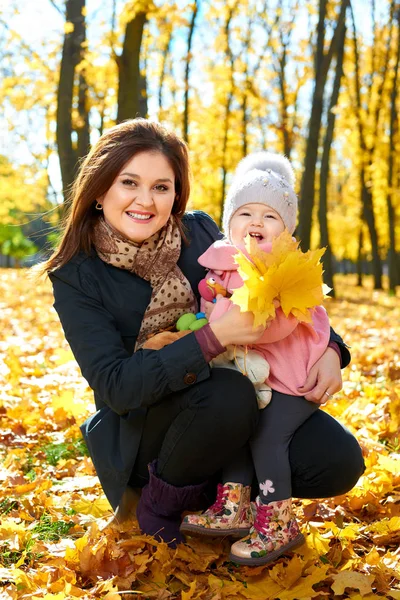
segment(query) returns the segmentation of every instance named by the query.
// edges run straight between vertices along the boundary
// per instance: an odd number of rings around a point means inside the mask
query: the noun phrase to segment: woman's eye
[[[155,186],[155,188],[157,191],[161,191],[163,192],[168,190],[168,187],[162,184],[159,184]]]
[[[131,186],[136,185],[135,182],[129,179],[124,179],[123,181],[122,179],[122,184],[127,186]]]

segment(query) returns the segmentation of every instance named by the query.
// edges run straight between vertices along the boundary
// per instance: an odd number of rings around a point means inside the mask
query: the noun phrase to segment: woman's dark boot
[[[137,506],[137,518],[141,531],[146,534],[151,535],[167,543],[173,548],[185,540],[179,530],[181,522],[181,513],[185,510],[196,510],[199,505],[200,498],[206,486],[206,482],[198,485],[180,487],[176,487],[160,479],[156,474],[157,461],[153,461],[149,466],[149,483],[143,487],[141,497]]]

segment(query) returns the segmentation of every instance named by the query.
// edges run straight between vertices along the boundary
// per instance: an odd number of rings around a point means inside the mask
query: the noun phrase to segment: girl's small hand
[[[327,402],[331,396],[342,389],[342,380],[339,357],[333,349],[328,347],[322,356],[311,369],[305,383],[302,387],[298,388],[300,393],[308,400],[317,404],[323,404]]]
[[[215,306],[215,303],[210,302],[208,301],[204,301],[203,308],[204,306],[204,312],[207,319],[209,320]]]

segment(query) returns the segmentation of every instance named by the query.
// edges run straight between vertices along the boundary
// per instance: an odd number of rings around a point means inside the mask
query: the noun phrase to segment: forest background
[[[0,265],[12,266],[33,253],[32,263],[57,240],[58,227],[69,206],[68,191],[80,160],[103,131],[115,123],[139,115],[157,119],[183,136],[190,146],[194,181],[190,207],[207,211],[219,222],[224,197],[236,164],[246,153],[262,149],[284,152],[294,163],[300,200],[298,235],[304,250],[319,244],[328,247],[324,258],[326,283],[334,288],[333,272],[357,271],[360,284],[363,272],[373,274],[375,288],[382,288],[382,272],[388,273],[391,293],[400,282],[399,253],[400,168],[399,95],[398,91],[400,2],[393,0],[260,0],[134,1],[49,0],[31,4],[26,0],[16,0],[0,3],[0,129],[2,138],[0,152]]]
[[[400,135],[399,120],[400,0],[135,0],[0,0],[0,268],[0,354],[0,600],[124,599],[134,597],[156,600],[350,600],[400,599],[400,355],[399,351]],[[116,524],[83,442],[79,426],[95,410],[93,396],[71,353],[54,309],[50,283],[31,279],[28,267],[45,257],[57,241],[70,201],[68,192],[81,158],[107,127],[137,115],[157,119],[187,139],[194,176],[190,208],[206,210],[219,224],[223,200],[238,161],[249,152],[266,149],[285,153],[294,164],[301,207],[297,233],[303,248],[326,246],[324,279],[333,290],[326,304],[333,326],[351,347],[352,364],[343,372],[344,386],[323,408],[357,436],[367,468],[351,491],[335,498],[294,501],[306,542],[292,554],[264,567],[240,568],[227,560],[228,540],[207,542],[192,538],[174,550],[140,533],[135,519]],[[332,449],[340,462],[341,448]]]

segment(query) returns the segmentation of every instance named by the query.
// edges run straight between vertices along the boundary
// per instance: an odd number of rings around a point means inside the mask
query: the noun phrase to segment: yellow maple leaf
[[[303,577],[293,586],[289,589],[279,593],[279,600],[291,600],[303,598],[312,598],[320,594],[313,589],[313,585],[322,581],[326,578],[326,574],[329,566],[323,566],[321,567],[310,567]]]
[[[314,548],[319,556],[324,555],[329,551],[330,545],[330,538],[322,535],[315,526],[309,525],[309,532],[306,537],[306,543],[308,547]]]
[[[246,241],[246,247],[249,257],[240,251],[234,258],[238,266],[238,271],[243,280],[243,286],[233,292],[232,301],[239,306],[242,312],[252,312],[255,318],[254,325],[265,325],[269,319],[275,317],[275,305],[274,301],[278,301],[286,317],[292,314],[300,321],[307,322],[313,321],[309,310],[322,303],[324,295],[321,258],[326,249],[315,250],[304,253],[299,249],[298,242],[294,240],[286,230],[272,242],[271,252],[265,252],[260,248],[255,240],[249,237]]]
[[[77,512],[83,514],[89,514],[97,518],[100,518],[109,513],[113,511],[108,501],[105,496],[101,496],[92,500],[85,498],[83,498],[75,502],[71,503],[71,507]]]
[[[373,592],[371,586],[375,578],[373,575],[367,575],[357,572],[343,571],[335,575],[332,575],[334,582],[331,587],[335,595],[341,595],[345,593],[345,589],[348,588],[358,589],[362,596]]]
[[[274,566],[269,572],[270,577],[278,584],[280,584],[283,588],[288,589],[299,580],[302,575],[303,569],[306,562],[296,555],[287,564],[279,563]]]

